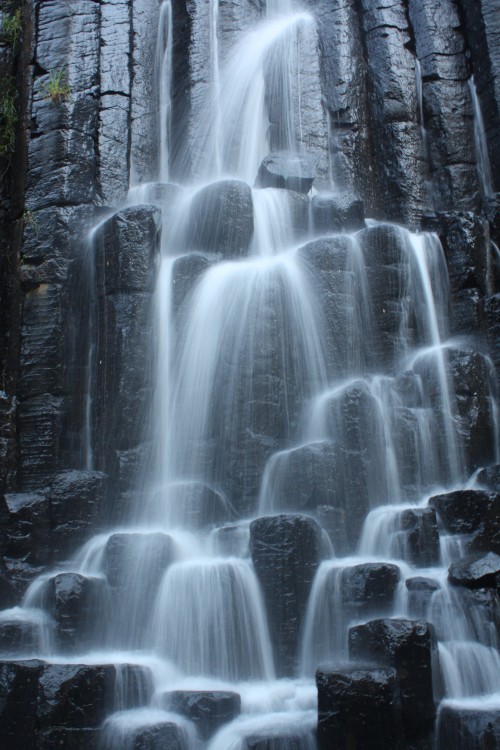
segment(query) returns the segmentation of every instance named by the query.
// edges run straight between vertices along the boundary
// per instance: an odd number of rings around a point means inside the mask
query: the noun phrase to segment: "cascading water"
[[[152,445],[145,477],[137,477],[137,502],[125,524],[92,538],[68,564],[35,580],[20,607],[0,613],[0,620],[26,623],[26,641],[19,644],[21,653],[55,659],[61,644],[54,632],[59,615],[53,598],[70,580],[90,589],[101,618],[75,645],[71,628],[64,634],[81,663],[95,663],[97,645],[106,663],[133,663],[148,675],[133,711],[121,694],[134,692],[117,680],[115,712],[104,721],[102,748],[136,748],[136,738],[157,736],[181,749],[246,750],[251,740],[270,741],[274,750],[313,750],[317,712],[313,673],[320,662],[345,662],[349,627],[376,617],[424,616],[437,628],[445,697],[456,700],[500,693],[498,644],[492,623],[471,596],[448,585],[442,565],[461,555],[460,545],[441,528],[427,502],[430,495],[460,486],[466,478],[464,435],[450,362],[457,345],[449,340],[447,267],[438,237],[374,222],[350,234],[314,230],[308,197],[284,189],[252,188],[262,159],[272,150],[302,151],[306,142],[305,102],[320,85],[303,85],[301,45],[313,50],[314,17],[283,2],[272,2],[256,27],[238,32],[222,60],[218,34],[221,6],[212,0],[209,15],[210,64],[191,166],[168,200],[152,185],[134,187],[128,202],[151,201],[162,207],[165,224],[155,300],[156,390],[149,433]],[[322,544],[301,606],[291,617],[298,629],[292,674],[282,666],[283,649],[295,647],[276,642],[275,603],[264,596],[252,518],[278,515],[320,520],[333,544]],[[173,121],[172,64],[174,26],[171,0],[164,0],[160,12],[156,65],[159,106],[159,177],[168,182]],[[239,693],[242,708],[208,736],[172,707],[172,694]],[[426,578],[432,594],[412,597],[408,581]],[[225,242],[227,226],[247,234],[241,244]],[[491,406],[492,432],[497,440],[496,410]],[[420,120],[427,150],[420,90]],[[236,201],[229,212],[224,201]]]

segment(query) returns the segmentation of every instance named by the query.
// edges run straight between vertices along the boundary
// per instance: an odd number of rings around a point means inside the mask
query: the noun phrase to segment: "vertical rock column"
[[[415,67],[413,56],[409,49],[411,42],[409,25],[405,11],[405,5],[401,0],[393,3],[374,3],[369,0],[361,0],[364,37],[367,58],[370,119],[374,142],[374,169],[380,190],[376,217],[391,219],[412,225],[417,222],[424,204],[424,166],[420,131],[417,121],[417,109]]]
[[[96,466],[121,482],[119,488],[126,491],[145,455],[143,439],[153,393],[153,372],[150,346],[153,322],[152,299],[156,278],[161,222],[161,211],[151,206],[138,206],[124,209],[105,222],[96,232],[95,243],[96,278],[98,299],[96,355],[94,371],[93,436],[93,453]]]
[[[71,295],[69,273],[71,261],[82,253],[82,235],[93,213],[92,207],[97,198],[98,156],[96,146],[97,136],[99,65],[99,4],[94,2],[51,0],[36,5],[36,40],[30,140],[28,146],[28,165],[25,232],[21,264],[21,280],[25,294],[22,315],[20,376],[19,386],[20,481],[24,489],[49,485],[52,474],[67,464],[69,446],[64,439],[63,424],[78,386],[68,371],[68,346],[72,336],[69,330],[68,300]]]
[[[465,46],[456,4],[450,0],[409,0],[409,13],[415,38],[417,56],[421,63],[424,124],[428,134],[429,148],[428,158],[432,185],[431,207],[442,210],[474,208],[478,200],[478,185],[475,158],[472,105],[468,84],[470,74],[465,56]]]

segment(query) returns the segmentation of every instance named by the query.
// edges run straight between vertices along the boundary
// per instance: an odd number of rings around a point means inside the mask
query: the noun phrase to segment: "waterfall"
[[[465,519],[448,518],[444,501],[467,488],[496,509],[494,498],[466,481],[484,463],[500,460],[500,429],[493,361],[468,338],[451,337],[450,301],[482,284],[468,269],[464,279],[448,278],[449,247],[436,234],[364,217],[361,202],[338,185],[332,193],[332,117],[348,130],[351,105],[334,114],[331,98],[352,96],[340,73],[327,77],[320,55],[335,55],[328,34],[318,34],[322,10],[288,0],[248,3],[248,18],[240,24],[240,3],[198,2],[180,9],[170,0],[162,0],[158,10],[151,115],[144,119],[156,134],[148,181],[131,187],[124,203],[90,232],[85,284],[89,322],[82,346],[83,393],[57,392],[61,400],[80,399],[82,461],[86,483],[70,510],[61,497],[60,484],[72,481],[73,470],[60,473],[38,492],[6,493],[5,506],[23,531],[27,509],[44,507],[50,520],[40,533],[60,535],[62,547],[28,586],[21,605],[0,611],[0,651],[10,660],[38,658],[58,667],[112,669],[112,700],[92,730],[104,750],[173,747],[189,750],[317,750],[318,690],[313,678],[318,667],[349,672],[354,628],[375,620],[411,620],[420,638],[427,620],[440,657],[434,676],[441,712],[500,695],[496,594],[488,570],[468,587],[454,584],[447,571],[491,538],[496,546],[494,511],[469,503]],[[491,172],[474,78],[470,79],[478,168],[484,198],[493,196]],[[422,71],[416,60],[416,108],[428,172],[432,147],[425,123]],[[403,106],[388,83],[383,114],[395,135]],[[91,483],[106,482],[110,508],[106,516]],[[430,738],[399,737],[395,746],[423,746]],[[345,150],[368,135],[353,125]],[[398,690],[406,701],[403,670],[398,662]],[[66,536],[75,530],[76,549],[66,550]],[[180,42],[186,42],[185,59],[173,59]],[[104,435],[99,434],[106,413],[114,416]],[[134,85],[145,71],[132,65]],[[391,693],[391,710],[405,710]],[[180,157],[174,137],[186,146]]]

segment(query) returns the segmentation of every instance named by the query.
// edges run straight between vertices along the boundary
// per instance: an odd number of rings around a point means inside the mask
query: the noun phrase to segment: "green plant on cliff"
[[[71,89],[67,82],[66,74],[66,70],[63,68],[58,71],[51,71],[49,79],[44,87],[48,98],[52,99],[52,101],[59,101],[67,97],[71,93]]]
[[[0,85],[0,160],[6,160],[6,166],[4,171],[1,176],[2,178],[8,170],[15,146],[17,116],[16,105],[16,91],[11,81],[5,79]]]
[[[21,14],[21,9],[17,8],[13,13],[4,15],[2,25],[2,34],[6,42],[11,45],[14,53],[17,52],[22,27]]]

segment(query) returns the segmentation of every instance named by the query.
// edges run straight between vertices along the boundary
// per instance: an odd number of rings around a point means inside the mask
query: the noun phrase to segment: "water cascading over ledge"
[[[4,399],[6,454],[18,456],[2,499],[2,585],[0,589],[0,728],[7,747],[160,748],[226,750],[344,748],[479,748],[500,741],[500,699],[498,639],[499,506],[497,374],[496,213],[497,64],[492,47],[497,15],[464,3],[402,0],[386,8],[375,2],[246,3],[135,0],[131,3],[35,2],[33,38],[25,9],[22,45],[35,64],[23,73],[33,78],[20,278],[23,295],[19,364]],[[58,71],[72,93],[49,97],[47,85]]]

